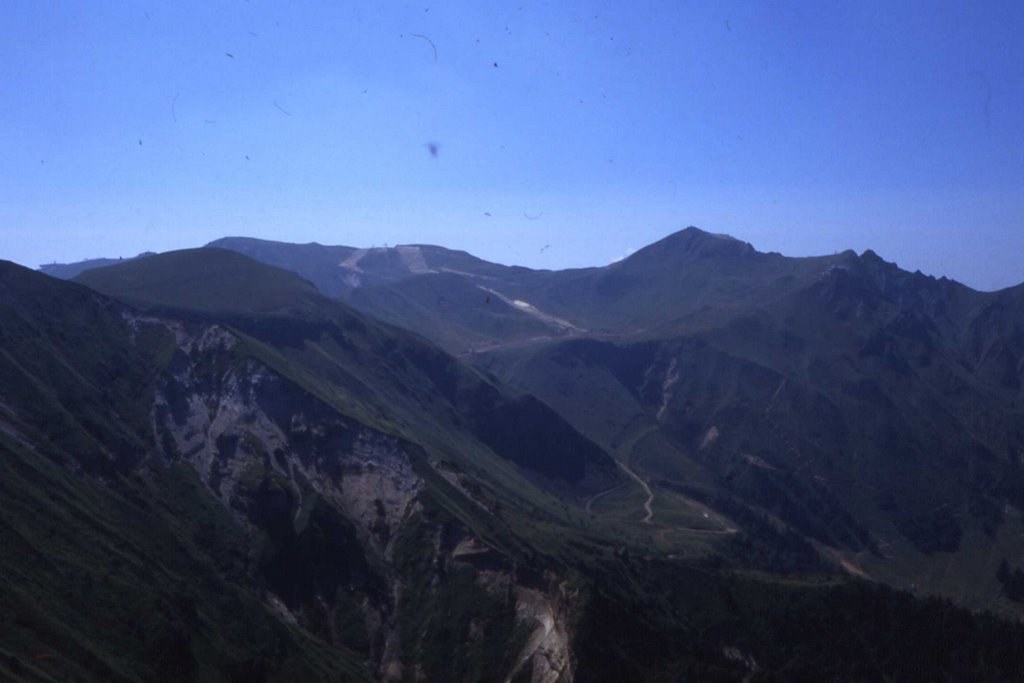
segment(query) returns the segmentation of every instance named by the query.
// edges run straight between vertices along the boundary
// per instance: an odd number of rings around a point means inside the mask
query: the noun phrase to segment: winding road
[[[592,506],[597,500],[613,492],[624,486],[626,482],[622,482],[612,487],[602,491],[592,496],[586,500],[585,507],[585,511],[589,514],[593,514]]]
[[[647,499],[644,504],[645,516],[642,521],[647,524],[651,524],[651,520],[653,516],[652,504],[654,499],[654,495],[647,483],[640,477],[627,465],[620,461],[616,463],[632,478],[639,483],[647,495]]]
[[[712,519],[722,525],[722,529],[708,529],[689,527],[666,527],[666,529],[686,532],[695,534],[718,535],[727,535],[737,533],[738,529],[732,526],[719,514],[710,508],[686,499],[691,505],[695,505],[704,510],[704,519]],[[645,515],[641,522],[652,525],[654,493],[647,482],[638,475],[628,465],[618,460],[617,463],[629,477],[636,481],[643,489],[647,497],[644,505]],[[588,513],[592,512],[592,506],[598,499],[615,491],[622,487],[625,483],[621,483],[597,494],[586,501],[585,508]]]

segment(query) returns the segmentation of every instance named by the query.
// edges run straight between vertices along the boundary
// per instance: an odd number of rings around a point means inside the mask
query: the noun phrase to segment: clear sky
[[[605,264],[688,224],[733,235],[763,250],[799,256],[870,248],[905,267],[991,289],[1024,282],[1024,1],[1002,2],[682,2],[267,2],[141,2],[6,0],[0,14],[0,256],[27,265],[198,246],[225,234],[359,246],[434,242],[496,261],[546,268]]]

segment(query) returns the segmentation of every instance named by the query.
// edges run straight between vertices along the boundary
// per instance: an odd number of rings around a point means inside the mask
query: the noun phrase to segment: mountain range
[[[1024,286],[991,293],[900,269],[871,252],[810,258],[765,254],[738,240],[689,227],[608,266],[554,272],[504,266],[441,247],[416,245],[371,250],[228,237],[198,248],[115,262],[45,266],[42,273],[0,263],[0,449],[3,453],[0,589],[7,610],[0,629],[0,673],[19,680],[860,680],[1013,680],[1024,662],[1020,596],[1008,588],[1024,549]]]
[[[348,273],[360,285],[334,295],[368,314],[419,333],[458,356],[539,397],[654,488],[654,518],[669,521],[682,509],[692,515],[721,497],[780,521],[850,569],[901,587],[947,595],[974,607],[990,607],[1001,593],[995,573],[1002,558],[1019,556],[1024,458],[1024,285],[994,293],[978,292],[953,281],[905,272],[871,252],[796,259],[758,252],[748,243],[689,227],[606,267],[544,272],[498,266],[435,247],[408,246],[344,255],[332,272]],[[329,250],[229,238],[213,243],[295,271],[327,292],[322,272],[303,256]]]

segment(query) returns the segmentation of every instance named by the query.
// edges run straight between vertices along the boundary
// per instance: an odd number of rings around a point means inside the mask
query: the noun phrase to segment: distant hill
[[[116,264],[126,259],[120,258],[96,258],[68,264],[56,263],[46,264],[39,266],[39,271],[47,275],[61,279],[71,279],[83,272],[90,269]],[[153,252],[145,252],[135,257],[129,257],[129,260],[153,255]]]
[[[109,266],[88,269],[73,280],[141,307],[160,307],[209,312],[309,315],[316,315],[325,298],[316,287],[290,271],[261,265],[236,252],[222,249],[192,249],[150,256]]]
[[[524,269],[502,266],[484,261],[463,252],[430,245],[402,245],[391,247],[357,248],[344,246],[325,246],[314,243],[301,245],[239,237],[226,237],[212,242],[205,246],[233,250],[259,261],[296,272],[313,283],[322,291],[330,296],[344,298],[356,289],[386,284],[429,273],[460,273],[483,277],[494,277]]]

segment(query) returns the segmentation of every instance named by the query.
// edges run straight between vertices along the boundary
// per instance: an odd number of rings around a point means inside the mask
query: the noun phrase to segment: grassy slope
[[[870,527],[878,543],[907,543],[908,576],[925,572],[929,554],[953,550],[979,530],[990,535],[1003,502],[1021,499],[1022,478],[1013,455],[1024,441],[1019,429],[1024,355],[1020,288],[986,296],[956,284],[903,272],[869,252],[801,260],[756,252],[748,244],[687,229],[608,267],[551,273],[492,268],[486,281],[449,273],[411,277],[392,286],[357,289],[353,300],[454,350],[526,339],[553,331],[495,298],[489,306],[476,293],[480,282],[586,327],[593,334],[661,342],[664,356],[679,352],[692,359],[674,395],[680,398],[666,408],[664,425],[651,424],[659,400],[635,378],[612,377],[599,360],[564,361],[579,350],[573,341],[559,348],[530,346],[496,351],[505,358],[489,367],[558,408],[581,431],[625,459],[621,444],[653,430],[636,451],[638,468],[671,484],[706,489],[710,478],[700,458],[711,459],[718,480],[742,498],[790,521],[821,541],[854,549],[872,545],[864,530]],[[381,251],[364,263],[367,271],[400,277],[397,253]],[[722,438],[702,456],[701,440],[714,425]],[[652,359],[647,346],[640,344],[622,353]],[[744,458],[751,453],[775,469],[753,467]],[[811,522],[824,515],[831,530]],[[842,508],[860,522],[843,521]],[[279,253],[280,245],[258,257]],[[860,558],[877,567],[872,555]]]
[[[423,474],[434,477],[431,495],[441,513],[480,526],[480,534],[534,571],[546,569],[565,576],[569,590],[581,590],[574,602],[584,607],[578,619],[574,650],[581,668],[578,676],[591,680],[677,680],[681,669],[698,680],[734,680],[749,675],[748,665],[722,648],[733,647],[759,664],[753,680],[792,680],[823,674],[844,680],[881,678],[899,674],[908,679],[936,680],[970,674],[988,680],[1010,679],[1021,666],[1021,630],[1005,623],[976,618],[941,603],[922,603],[860,584],[834,579],[797,579],[732,572],[728,565],[657,560],[653,548],[621,533],[638,534],[646,530],[639,524],[611,527],[576,517],[572,509],[524,504],[504,517],[504,526],[489,522],[420,463]],[[470,594],[435,595],[406,626],[411,634],[428,622],[437,639],[424,644],[423,657],[434,657],[452,647],[471,626],[463,622],[448,637],[440,626],[457,600]],[[338,393],[316,368],[264,341],[252,342],[249,349],[295,374],[297,382],[333,401]],[[192,495],[187,473],[169,473],[167,482],[153,482],[150,498],[167,501],[175,518],[198,514],[201,519],[210,503]],[[11,554],[11,565],[24,564],[6,576],[23,577],[41,561],[32,548],[47,546],[34,536],[47,526],[35,524],[46,515],[17,515],[21,533],[34,539]],[[60,593],[75,584],[71,575],[60,575],[36,589],[45,601],[55,601],[57,613],[66,605],[79,614],[70,596]],[[144,556],[168,557],[163,545],[174,548],[181,538],[149,533],[143,539]],[[157,624],[156,652],[174,651],[174,611],[170,612],[171,625]],[[180,555],[172,555],[165,577],[181,570],[183,588],[203,581],[203,572],[185,573]],[[111,529],[137,524],[141,534],[160,521],[136,512],[137,519],[111,518]],[[418,547],[429,540],[425,535],[412,532],[403,561],[415,565]],[[231,552],[211,560],[230,582],[223,593],[238,585],[231,573]],[[444,669],[450,659],[430,666],[455,678],[468,678],[481,669]],[[32,506],[43,498],[31,481],[19,486]],[[221,530],[209,547],[232,548],[230,530]],[[56,500],[54,516],[70,514],[67,499]],[[38,641],[29,641],[29,649],[19,649],[18,667]],[[102,501],[85,500],[86,510],[102,509]],[[315,667],[316,654],[295,658]],[[324,662],[339,654],[326,648]],[[246,640],[265,643],[265,634]],[[60,655],[72,647],[61,642]],[[171,493],[163,497],[159,492],[165,485]],[[891,637],[897,625],[908,627]],[[170,640],[158,640],[169,630]],[[145,592],[155,588],[143,582]]]
[[[26,680],[255,680],[368,680],[353,657],[329,647],[282,623],[255,599],[246,572],[246,537],[225,511],[209,497],[192,471],[176,469],[154,472],[146,479],[120,477],[104,485],[68,471],[4,435],[0,435],[0,479],[4,504],[0,509],[3,621],[0,631],[0,666]]]
[[[75,280],[94,289],[109,292],[117,292],[120,299],[146,307],[176,307],[213,313],[241,311],[265,314],[315,314],[319,309],[320,295],[315,287],[289,271],[266,267],[255,277],[252,271],[251,260],[232,251],[217,249],[192,249],[157,255],[83,272]]]
[[[254,596],[255,586],[246,574],[246,535],[204,489],[191,470],[140,467],[152,445],[146,406],[152,401],[152,387],[173,342],[166,333],[140,332],[133,344],[121,307],[82,287],[59,282],[9,264],[0,264],[0,372],[3,376],[0,421],[0,499],[0,549],[4,618],[0,639],[7,674],[38,680],[66,680],[70,677],[98,680],[271,680],[367,678],[352,656],[317,642],[278,621]]]
[[[470,349],[484,348],[513,339],[526,339],[551,335],[557,333],[550,325],[534,318],[483,289],[489,283],[453,273],[412,277],[385,287],[356,288],[348,297],[349,303],[360,310],[377,314],[382,319],[407,329],[415,330],[451,352],[460,354]]]
[[[986,296],[955,284],[901,271],[870,253],[797,260],[756,252],[746,244],[687,229],[606,268],[551,273],[500,269],[488,273],[488,284],[602,334],[667,341],[663,354],[681,353],[692,359],[674,396],[691,397],[668,405],[663,425],[651,424],[658,398],[635,377],[611,376],[598,357],[566,361],[580,346],[510,348],[492,368],[559,409],[578,429],[629,461],[621,443],[632,443],[640,470],[673,484],[706,490],[710,476],[700,461],[700,443],[712,425],[723,437],[704,456],[735,493],[833,546],[870,547],[866,526],[884,543],[906,536],[910,554],[923,554],[911,573],[921,573],[928,554],[954,549],[962,536],[998,523],[1001,501],[1019,499],[1021,486],[1012,455],[1024,438],[1012,428],[1018,423],[1024,343],[1020,328],[1021,298],[1018,289]],[[356,300],[453,348],[529,338],[545,330],[523,325],[521,313],[478,301],[476,282],[459,274],[415,276],[391,287],[356,290]],[[651,358],[650,347],[640,344],[621,354]],[[753,467],[744,459],[749,452],[775,469]],[[844,507],[861,523],[842,521]],[[380,253],[381,269],[396,254]],[[811,522],[824,515],[832,530]],[[797,504],[777,505],[794,496]]]
[[[289,272],[261,264],[236,253],[215,248],[172,253],[85,273],[79,279],[98,290],[152,310],[173,311],[201,319],[223,321],[262,343],[267,357],[288,361],[276,369],[320,387],[320,396],[331,395],[336,406],[377,427],[423,443],[441,454],[480,454],[462,464],[484,467],[490,451],[519,465],[525,475],[545,477],[551,487],[580,487],[584,491],[604,486],[620,476],[606,454],[573,431],[562,418],[530,396],[517,395],[414,335],[373,321],[317,293],[313,287]],[[509,479],[507,467],[492,479]]]
[[[691,495],[707,489],[709,469],[713,484],[828,544],[850,548],[869,572],[900,586],[939,591],[973,605],[995,606],[992,571],[1002,557],[1018,555],[1022,547],[1003,539],[992,545],[1005,503],[1021,507],[1021,474],[1017,455],[1022,449],[1022,310],[1017,289],[986,296],[957,285],[903,272],[871,255],[837,257],[841,267],[806,271],[811,277],[780,276],[778,289],[769,282],[755,287],[760,303],[735,307],[736,297],[704,299],[705,311],[680,296],[681,315],[617,344],[579,340],[498,350],[480,359],[484,367],[545,399],[584,433],[629,459],[655,485],[683,486]],[[648,428],[660,436],[661,445],[644,444],[636,453],[622,452],[621,445]],[[661,384],[671,365],[676,378],[667,394]],[[761,255],[740,253],[739,260],[761,261]]]

